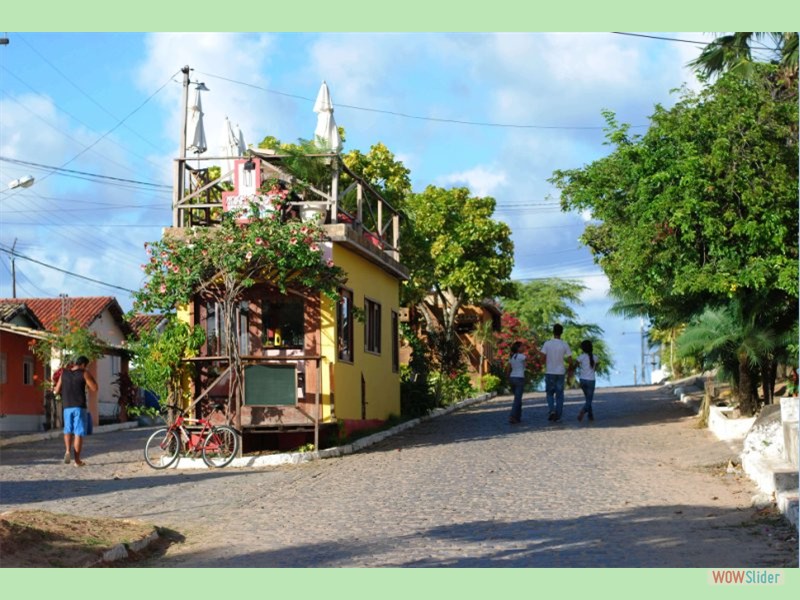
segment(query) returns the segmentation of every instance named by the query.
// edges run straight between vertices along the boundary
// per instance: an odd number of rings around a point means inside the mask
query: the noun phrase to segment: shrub
[[[502,380],[497,375],[487,374],[482,377],[482,386],[484,391],[490,393],[495,392],[499,392],[502,388]]]

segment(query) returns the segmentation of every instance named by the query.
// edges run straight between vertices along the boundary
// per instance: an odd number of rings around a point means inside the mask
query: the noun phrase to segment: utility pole
[[[186,146],[187,115],[188,107],[188,91],[191,68],[187,65],[180,70],[183,74],[183,92],[180,136],[179,151],[179,159],[176,164],[174,188],[173,193],[173,220],[172,227],[179,227],[179,211],[178,207],[182,199],[185,168]]]
[[[16,282],[15,259],[15,247],[17,242],[17,238],[15,237],[12,247],[11,252],[11,263],[12,285],[12,298],[17,298],[16,291]]]

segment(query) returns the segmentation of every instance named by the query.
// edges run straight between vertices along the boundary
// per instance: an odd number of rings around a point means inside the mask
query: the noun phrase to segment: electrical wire
[[[4,251],[16,257],[24,259],[39,265],[65,274],[74,277],[112,288],[132,293],[136,291],[82,275],[63,269],[56,267],[21,254],[10,248],[0,244],[0,250]]]

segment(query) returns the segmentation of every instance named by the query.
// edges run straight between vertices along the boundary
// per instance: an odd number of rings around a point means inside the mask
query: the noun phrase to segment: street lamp
[[[12,181],[8,184],[8,189],[27,188],[31,187],[35,180],[34,176],[27,175],[20,178],[16,179]]]

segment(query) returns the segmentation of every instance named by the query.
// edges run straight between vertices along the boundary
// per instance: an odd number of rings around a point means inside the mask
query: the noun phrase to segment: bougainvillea
[[[248,210],[224,212],[220,225],[209,227],[194,227],[169,231],[160,241],[144,244],[150,260],[141,267],[148,279],[135,295],[135,309],[147,312],[173,312],[176,307],[186,305],[196,296],[219,302],[225,323],[224,355],[229,359],[231,367],[229,398],[230,406],[237,410],[242,398],[241,361],[236,336],[235,317],[238,303],[242,300],[245,290],[260,281],[272,284],[284,293],[290,288],[308,294],[324,294],[334,298],[345,280],[344,271],[323,257],[324,232],[318,224],[285,218],[282,209],[263,211],[260,205],[252,203]]]
[[[495,360],[498,367],[504,368],[508,363],[510,355],[510,349],[513,343],[519,341],[523,343],[522,352],[527,355],[526,370],[526,381],[534,388],[542,380],[544,371],[544,358],[539,349],[538,341],[530,329],[513,313],[504,313],[501,318],[501,331],[496,334],[496,351]]]
[[[135,295],[136,308],[145,311],[172,311],[174,307],[188,303],[196,292],[213,290],[233,286],[243,289],[251,286],[258,280],[270,281],[284,293],[289,285],[321,292],[332,297],[344,280],[344,273],[329,260],[323,260],[322,251],[324,232],[316,223],[293,220],[283,222],[277,210],[263,219],[253,219],[246,223],[237,223],[237,213],[225,213],[219,227],[194,227],[170,231],[162,240],[144,244],[150,260],[141,267],[148,279]]]

